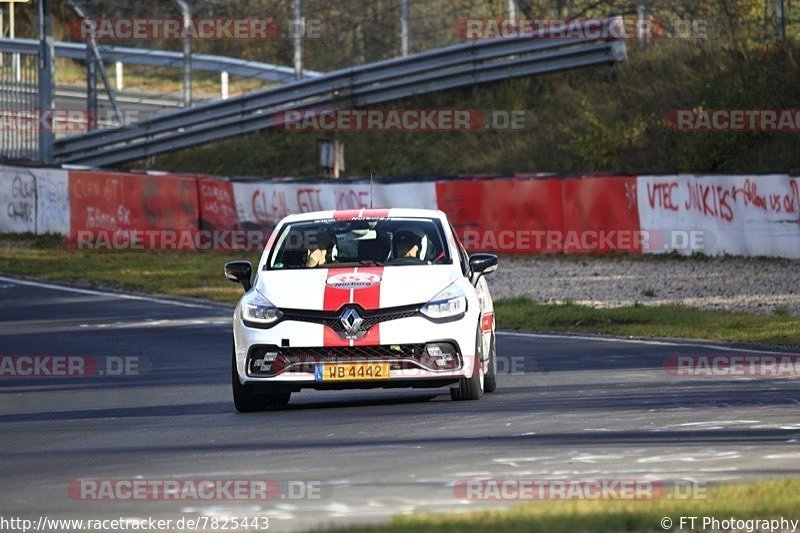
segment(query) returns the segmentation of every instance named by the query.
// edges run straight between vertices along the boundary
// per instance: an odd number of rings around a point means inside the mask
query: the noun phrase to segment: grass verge
[[[0,272],[14,275],[39,278],[76,285],[108,289],[165,294],[173,296],[202,298],[234,304],[241,294],[241,287],[226,280],[223,274],[223,266],[225,262],[236,259],[244,259],[256,263],[260,257],[259,253],[126,251],[118,252],[78,251],[68,249],[59,237],[5,236],[0,239]]]
[[[676,305],[645,306],[639,305],[607,309],[598,309],[569,303],[563,304],[540,304],[524,298],[496,301],[496,321],[504,330],[553,331],[643,337],[668,337],[702,339],[746,343],[800,346],[800,320],[782,312],[774,315],[706,310]]]
[[[682,530],[702,531],[720,528],[703,527],[703,517],[712,517],[721,521],[733,518],[742,520],[779,519],[800,520],[800,479],[777,479],[748,484],[719,485],[708,490],[707,498],[687,500],[665,499],[637,501],[625,500],[581,501],[555,501],[528,503],[510,509],[437,515],[417,514],[399,517],[384,525],[360,528],[348,528],[348,531],[401,532],[423,531],[432,532],[467,531],[540,532],[563,532],[586,531],[601,532]],[[680,527],[680,516],[698,517],[694,527]],[[740,530],[762,531],[760,524],[749,530],[747,524]],[[667,527],[661,526],[663,518],[668,518],[672,523]]]
[[[77,285],[155,293],[183,297],[203,298],[233,304],[241,294],[241,288],[223,277],[223,263],[235,259],[247,259],[256,264],[260,254],[249,252],[162,252],[150,251],[106,252],[69,250],[58,237],[0,236],[0,273],[46,279]],[[497,324],[503,329],[551,332],[568,332],[630,336],[692,338],[746,343],[800,346],[800,320],[783,312],[770,315],[711,311],[673,305],[661,306],[638,305],[611,309],[598,309],[572,304],[538,304],[526,298],[496,301]]]
[[[124,66],[124,91],[144,92],[164,96],[172,95],[180,98],[183,88],[183,78],[181,69],[162,67],[155,67],[144,65],[129,64]],[[64,58],[56,58],[56,84],[68,86],[85,87],[86,81],[85,64]],[[193,98],[206,99],[219,98],[221,89],[219,74],[200,71],[194,71],[192,81]],[[258,79],[230,76],[229,87],[229,95],[234,96],[267,87],[271,84]],[[113,88],[117,89],[113,66],[109,70],[109,75]]]

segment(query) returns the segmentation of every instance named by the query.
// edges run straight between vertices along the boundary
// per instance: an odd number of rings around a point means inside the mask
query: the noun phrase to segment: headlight
[[[245,296],[242,305],[242,316],[245,321],[252,322],[259,324],[272,324],[281,318],[283,314],[279,308],[278,308],[267,299],[255,290],[253,290]]]
[[[453,283],[434,297],[420,309],[421,313],[430,318],[435,319],[439,319],[452,318],[465,315],[467,307],[467,301],[465,293],[460,289],[456,283]]]

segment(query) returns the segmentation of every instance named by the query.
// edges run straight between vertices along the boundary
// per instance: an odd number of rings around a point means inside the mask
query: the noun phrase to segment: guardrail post
[[[15,2],[26,2],[29,0],[6,0],[9,4],[9,38],[13,40],[15,37]],[[13,78],[17,83],[21,82],[21,55],[16,53],[12,55],[12,72]]]
[[[646,17],[647,11],[646,0],[637,0],[636,4],[637,18],[637,29],[636,36],[638,43],[638,47],[640,50],[645,49],[648,43],[647,39],[648,37],[646,30]]]
[[[190,29],[193,25],[191,8],[188,2],[184,0],[176,0],[182,12],[184,37],[183,42],[184,61],[183,68],[183,90],[184,106],[189,107],[192,105],[192,69],[191,65],[192,57],[192,51]]]
[[[119,91],[124,88],[123,71],[123,64],[120,60],[115,62],[116,78],[116,90]]]
[[[87,66],[86,70],[87,92],[86,108],[87,116],[87,130],[92,131],[96,129],[97,123],[98,98],[97,91],[97,63],[93,53],[91,47],[87,47]]]
[[[225,71],[221,71],[221,97],[224,101],[229,98],[229,74]]]
[[[516,20],[517,18],[517,0],[508,0],[508,18],[511,20]]]
[[[409,0],[401,0],[401,38],[402,56],[408,56],[410,52],[410,23],[409,4]]]
[[[38,31],[40,39],[38,58],[39,67],[38,100],[39,113],[50,113],[48,120],[51,127],[40,127],[38,143],[40,161],[46,163],[52,163],[54,158],[54,143],[55,139],[54,130],[55,124],[51,113],[54,107],[54,46],[52,20],[51,16],[52,0],[39,0],[38,7]]]
[[[786,19],[785,17],[784,0],[776,0],[776,4],[775,8],[776,12],[776,37],[779,42],[785,40]]]
[[[303,9],[302,0],[293,0],[293,12],[294,48],[294,71],[295,79],[301,79],[303,76],[303,40],[305,29],[305,21],[303,17]]]

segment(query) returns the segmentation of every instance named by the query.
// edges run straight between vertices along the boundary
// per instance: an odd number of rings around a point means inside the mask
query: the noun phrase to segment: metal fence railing
[[[294,71],[292,67],[221,56],[202,54],[192,54],[192,70],[221,73],[225,72],[231,75],[281,83],[294,81]],[[184,58],[183,52],[114,46],[101,46],[100,50],[104,61],[160,67],[182,68]],[[0,39],[0,51],[7,53],[17,53],[34,54],[38,52],[39,41],[27,39]],[[83,61],[87,55],[87,47],[86,43],[56,42],[54,47],[56,58],[66,58]],[[320,76],[318,72],[305,70],[303,74],[306,78]]]
[[[120,122],[109,109],[106,93],[100,94],[101,106],[90,111],[88,102],[82,105],[79,101],[88,98],[85,87],[72,91],[70,87],[56,88],[56,96],[60,101],[59,109],[46,112],[38,111],[38,57],[40,44],[37,40],[0,38],[0,137],[0,158],[8,160],[39,160],[39,136],[41,128],[50,128],[56,138],[84,133],[89,129],[88,120],[101,129],[119,126]],[[193,54],[191,67],[196,70],[283,83],[295,81],[293,68],[279,65],[220,56]],[[101,46],[103,61],[158,67],[180,68],[183,63],[183,54],[179,52],[112,46]],[[83,61],[88,57],[86,43],[56,42],[54,46],[55,57]],[[126,107],[132,109],[131,114],[138,116],[143,105],[165,105],[155,97],[122,95],[115,91],[114,96]],[[316,78],[320,73],[306,70],[303,74],[305,78]]]
[[[38,152],[40,114],[37,109],[38,103],[38,53],[6,54],[0,70],[0,157],[15,160],[36,159]]]

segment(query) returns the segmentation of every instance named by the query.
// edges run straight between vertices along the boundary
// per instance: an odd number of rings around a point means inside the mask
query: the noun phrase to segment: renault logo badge
[[[363,320],[357,311],[353,308],[349,308],[341,314],[340,320],[348,336],[354,336],[358,333]]]

